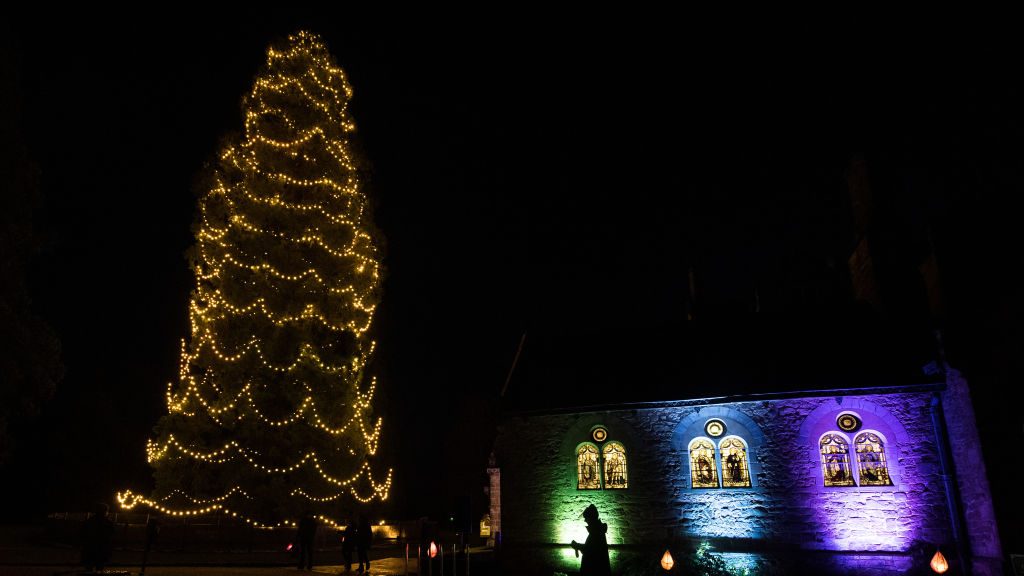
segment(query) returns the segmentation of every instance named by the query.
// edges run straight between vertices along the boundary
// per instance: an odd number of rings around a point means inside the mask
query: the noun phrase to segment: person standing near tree
[[[93,513],[83,524],[81,530],[81,536],[83,545],[81,559],[86,570],[98,572],[102,571],[109,560],[112,553],[112,542],[114,526],[107,516],[108,508],[105,503],[97,503]]]
[[[346,520],[346,527],[343,535],[342,548],[342,555],[346,573],[351,572],[351,567],[355,545],[357,528],[350,518]]]
[[[364,513],[360,513],[358,519],[358,526],[356,536],[356,543],[359,565],[358,572],[363,573],[365,565],[365,572],[369,572],[370,568],[369,551],[372,540],[372,528],[368,518]]]
[[[299,555],[298,570],[312,570],[312,562],[313,548],[317,526],[317,522],[313,515],[307,512],[301,518],[298,524],[298,537]]]
[[[146,529],[146,538],[141,569],[140,572],[140,576],[145,574],[149,554],[155,543],[159,532],[159,524],[155,517],[151,517],[147,520]]]

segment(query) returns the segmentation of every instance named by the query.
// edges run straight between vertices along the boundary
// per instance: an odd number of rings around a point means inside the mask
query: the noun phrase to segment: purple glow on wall
[[[916,538],[919,523],[910,516],[901,514],[902,509],[913,506],[905,494],[878,492],[858,492],[854,489],[844,489],[846,493],[838,493],[831,504],[820,509],[817,518],[818,528],[823,536],[822,548],[836,550],[861,551],[907,551]]]
[[[816,509],[814,519],[817,536],[814,547],[836,550],[859,551],[908,551],[915,541],[922,538],[924,516],[915,512],[926,508],[925,497],[928,488],[941,490],[942,486],[919,486],[926,490],[909,490],[904,478],[904,467],[920,465],[921,452],[934,452],[934,445],[915,446],[900,421],[884,406],[893,402],[892,396],[838,397],[826,400],[805,419],[799,436],[808,461],[814,461],[815,491],[824,496],[823,504]],[[867,486],[825,487],[817,440],[826,433],[838,433],[852,441],[855,435],[863,431],[873,431],[884,440],[891,486]],[[836,422],[842,413],[853,413],[863,422],[857,430],[843,432]],[[855,479],[857,475],[857,456],[851,451],[850,458]]]

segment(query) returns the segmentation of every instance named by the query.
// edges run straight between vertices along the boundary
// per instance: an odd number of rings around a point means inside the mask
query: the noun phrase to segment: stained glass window
[[[825,486],[855,486],[850,464],[848,441],[842,435],[835,433],[827,433],[820,439],[820,450]]]
[[[693,488],[719,488],[714,444],[708,438],[695,438],[689,445],[691,476],[691,484]]]
[[[618,442],[609,442],[603,445],[605,489],[622,489],[627,488],[627,470],[626,453],[623,445]]]
[[[746,446],[740,438],[735,436],[731,436],[722,440],[718,448],[722,459],[722,487],[751,487]]]
[[[882,440],[877,434],[869,432],[863,432],[855,437],[855,446],[859,471],[859,485],[864,486],[888,486],[892,484],[888,472],[884,444]]]
[[[600,470],[600,454],[596,445],[589,443],[582,443],[577,450],[578,489],[601,489]]]

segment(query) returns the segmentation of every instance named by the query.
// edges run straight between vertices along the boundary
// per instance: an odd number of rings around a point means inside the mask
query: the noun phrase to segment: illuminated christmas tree
[[[167,389],[168,414],[161,419],[148,446],[148,460],[155,469],[156,493],[151,499],[128,491],[117,495],[124,509],[142,505],[177,515],[223,512],[261,526],[291,525],[307,510],[332,523],[358,503],[387,498],[392,474],[375,478],[370,462],[377,449],[382,422],[370,412],[376,381],[366,373],[375,346],[369,334],[381,286],[380,251],[352,142],[356,129],[347,107],[353,91],[318,36],[301,31],[268,51],[267,61],[244,103],[244,133],[222,149],[199,208],[193,259],[196,282],[189,309],[192,336],[182,345],[179,380]]]

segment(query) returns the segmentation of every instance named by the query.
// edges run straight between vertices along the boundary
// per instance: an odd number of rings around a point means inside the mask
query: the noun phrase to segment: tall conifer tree
[[[199,205],[193,260],[196,282],[189,309],[191,336],[182,346],[179,378],[167,391],[168,414],[161,419],[148,446],[148,460],[155,469],[156,491],[152,499],[127,491],[117,496],[125,509],[141,504],[174,514],[198,514],[220,510],[262,526],[290,525],[306,510],[334,520],[358,502],[387,499],[392,473],[375,477],[370,461],[377,451],[382,421],[371,413],[376,381],[367,372],[375,346],[369,335],[381,287],[380,245],[353,148],[356,127],[347,109],[353,90],[318,36],[302,31],[268,50],[266,64],[243,103],[244,131],[221,150]]]

